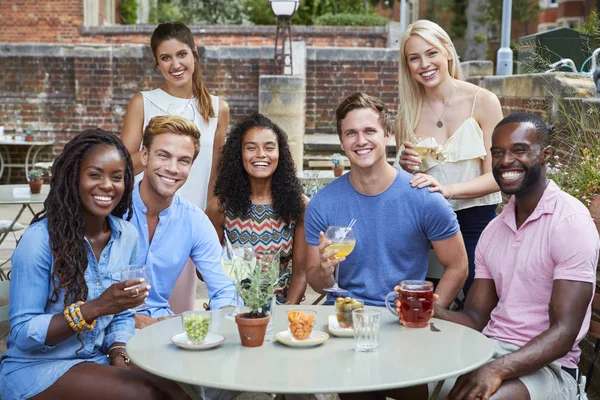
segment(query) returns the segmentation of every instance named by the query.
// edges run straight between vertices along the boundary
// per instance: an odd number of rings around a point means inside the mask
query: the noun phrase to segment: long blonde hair
[[[443,54],[451,58],[448,62],[448,70],[451,77],[459,80],[463,80],[459,59],[454,46],[448,34],[437,24],[428,20],[418,20],[408,26],[403,35],[400,42],[399,65],[399,97],[398,114],[396,120],[396,142],[398,147],[405,141],[409,139],[414,133],[414,129],[418,123],[420,117],[419,113],[421,109],[425,92],[423,86],[413,79],[407,61],[405,51],[407,41],[412,37],[417,35],[437,49]]]

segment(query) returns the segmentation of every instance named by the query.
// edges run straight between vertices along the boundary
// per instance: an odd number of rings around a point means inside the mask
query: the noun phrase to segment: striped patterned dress
[[[280,218],[273,210],[269,204],[264,205],[252,204],[249,213],[243,217],[236,216],[224,206],[224,234],[227,235],[232,244],[244,245],[248,244],[252,246],[256,252],[263,251],[280,251],[280,280],[278,286],[282,288],[276,292],[277,304],[284,304],[286,300],[292,272],[292,257],[295,222],[287,223]]]

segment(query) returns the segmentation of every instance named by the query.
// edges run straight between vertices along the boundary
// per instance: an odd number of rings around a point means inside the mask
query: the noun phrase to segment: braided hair
[[[223,148],[213,195],[218,196],[221,207],[225,206],[229,210],[236,216],[245,217],[251,210],[251,188],[248,174],[244,168],[242,160],[242,150],[243,138],[248,131],[254,128],[262,128],[270,130],[276,135],[279,149],[279,158],[277,167],[273,174],[271,182],[272,206],[275,213],[286,222],[295,221],[302,217],[304,211],[303,192],[300,181],[297,177],[295,165],[289,147],[286,133],[268,118],[259,113],[255,113],[250,116],[238,122],[230,131],[226,142]]]
[[[54,258],[54,267],[52,273],[52,280],[54,287],[51,301],[57,302],[59,291],[65,290],[64,302],[65,306],[77,301],[86,301],[88,293],[88,288],[84,278],[84,272],[88,265],[87,250],[84,237],[85,233],[85,224],[83,216],[79,190],[79,179],[81,161],[94,149],[98,146],[107,146],[115,148],[120,154],[125,163],[124,185],[125,187],[122,198],[112,212],[112,215],[122,218],[127,211],[129,219],[133,213],[132,208],[132,196],[134,175],[132,162],[129,153],[118,136],[98,128],[84,131],[66,144],[63,151],[53,163],[53,172],[50,184],[50,191],[45,201],[43,210],[34,216],[32,223],[39,221],[46,218],[48,222],[49,240],[50,249]]]

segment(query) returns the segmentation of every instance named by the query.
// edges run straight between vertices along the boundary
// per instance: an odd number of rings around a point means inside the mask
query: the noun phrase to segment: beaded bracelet
[[[87,323],[83,317],[80,310],[80,306],[84,304],[83,300],[66,307],[63,314],[70,327],[76,332],[81,334],[90,331],[94,329],[96,325],[96,319],[90,324]]]
[[[126,352],[124,351],[118,351],[111,355],[110,354],[106,354],[106,357],[112,362],[113,359],[118,356],[123,357],[125,363],[128,367],[130,364],[130,360]]]

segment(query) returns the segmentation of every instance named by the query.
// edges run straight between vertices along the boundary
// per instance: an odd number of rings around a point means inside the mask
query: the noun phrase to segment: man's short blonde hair
[[[198,156],[200,148],[200,132],[196,126],[192,121],[176,116],[157,116],[150,120],[144,131],[143,138],[143,146],[149,149],[155,136],[166,133],[173,133],[188,136],[192,138],[194,145],[194,160]]]

